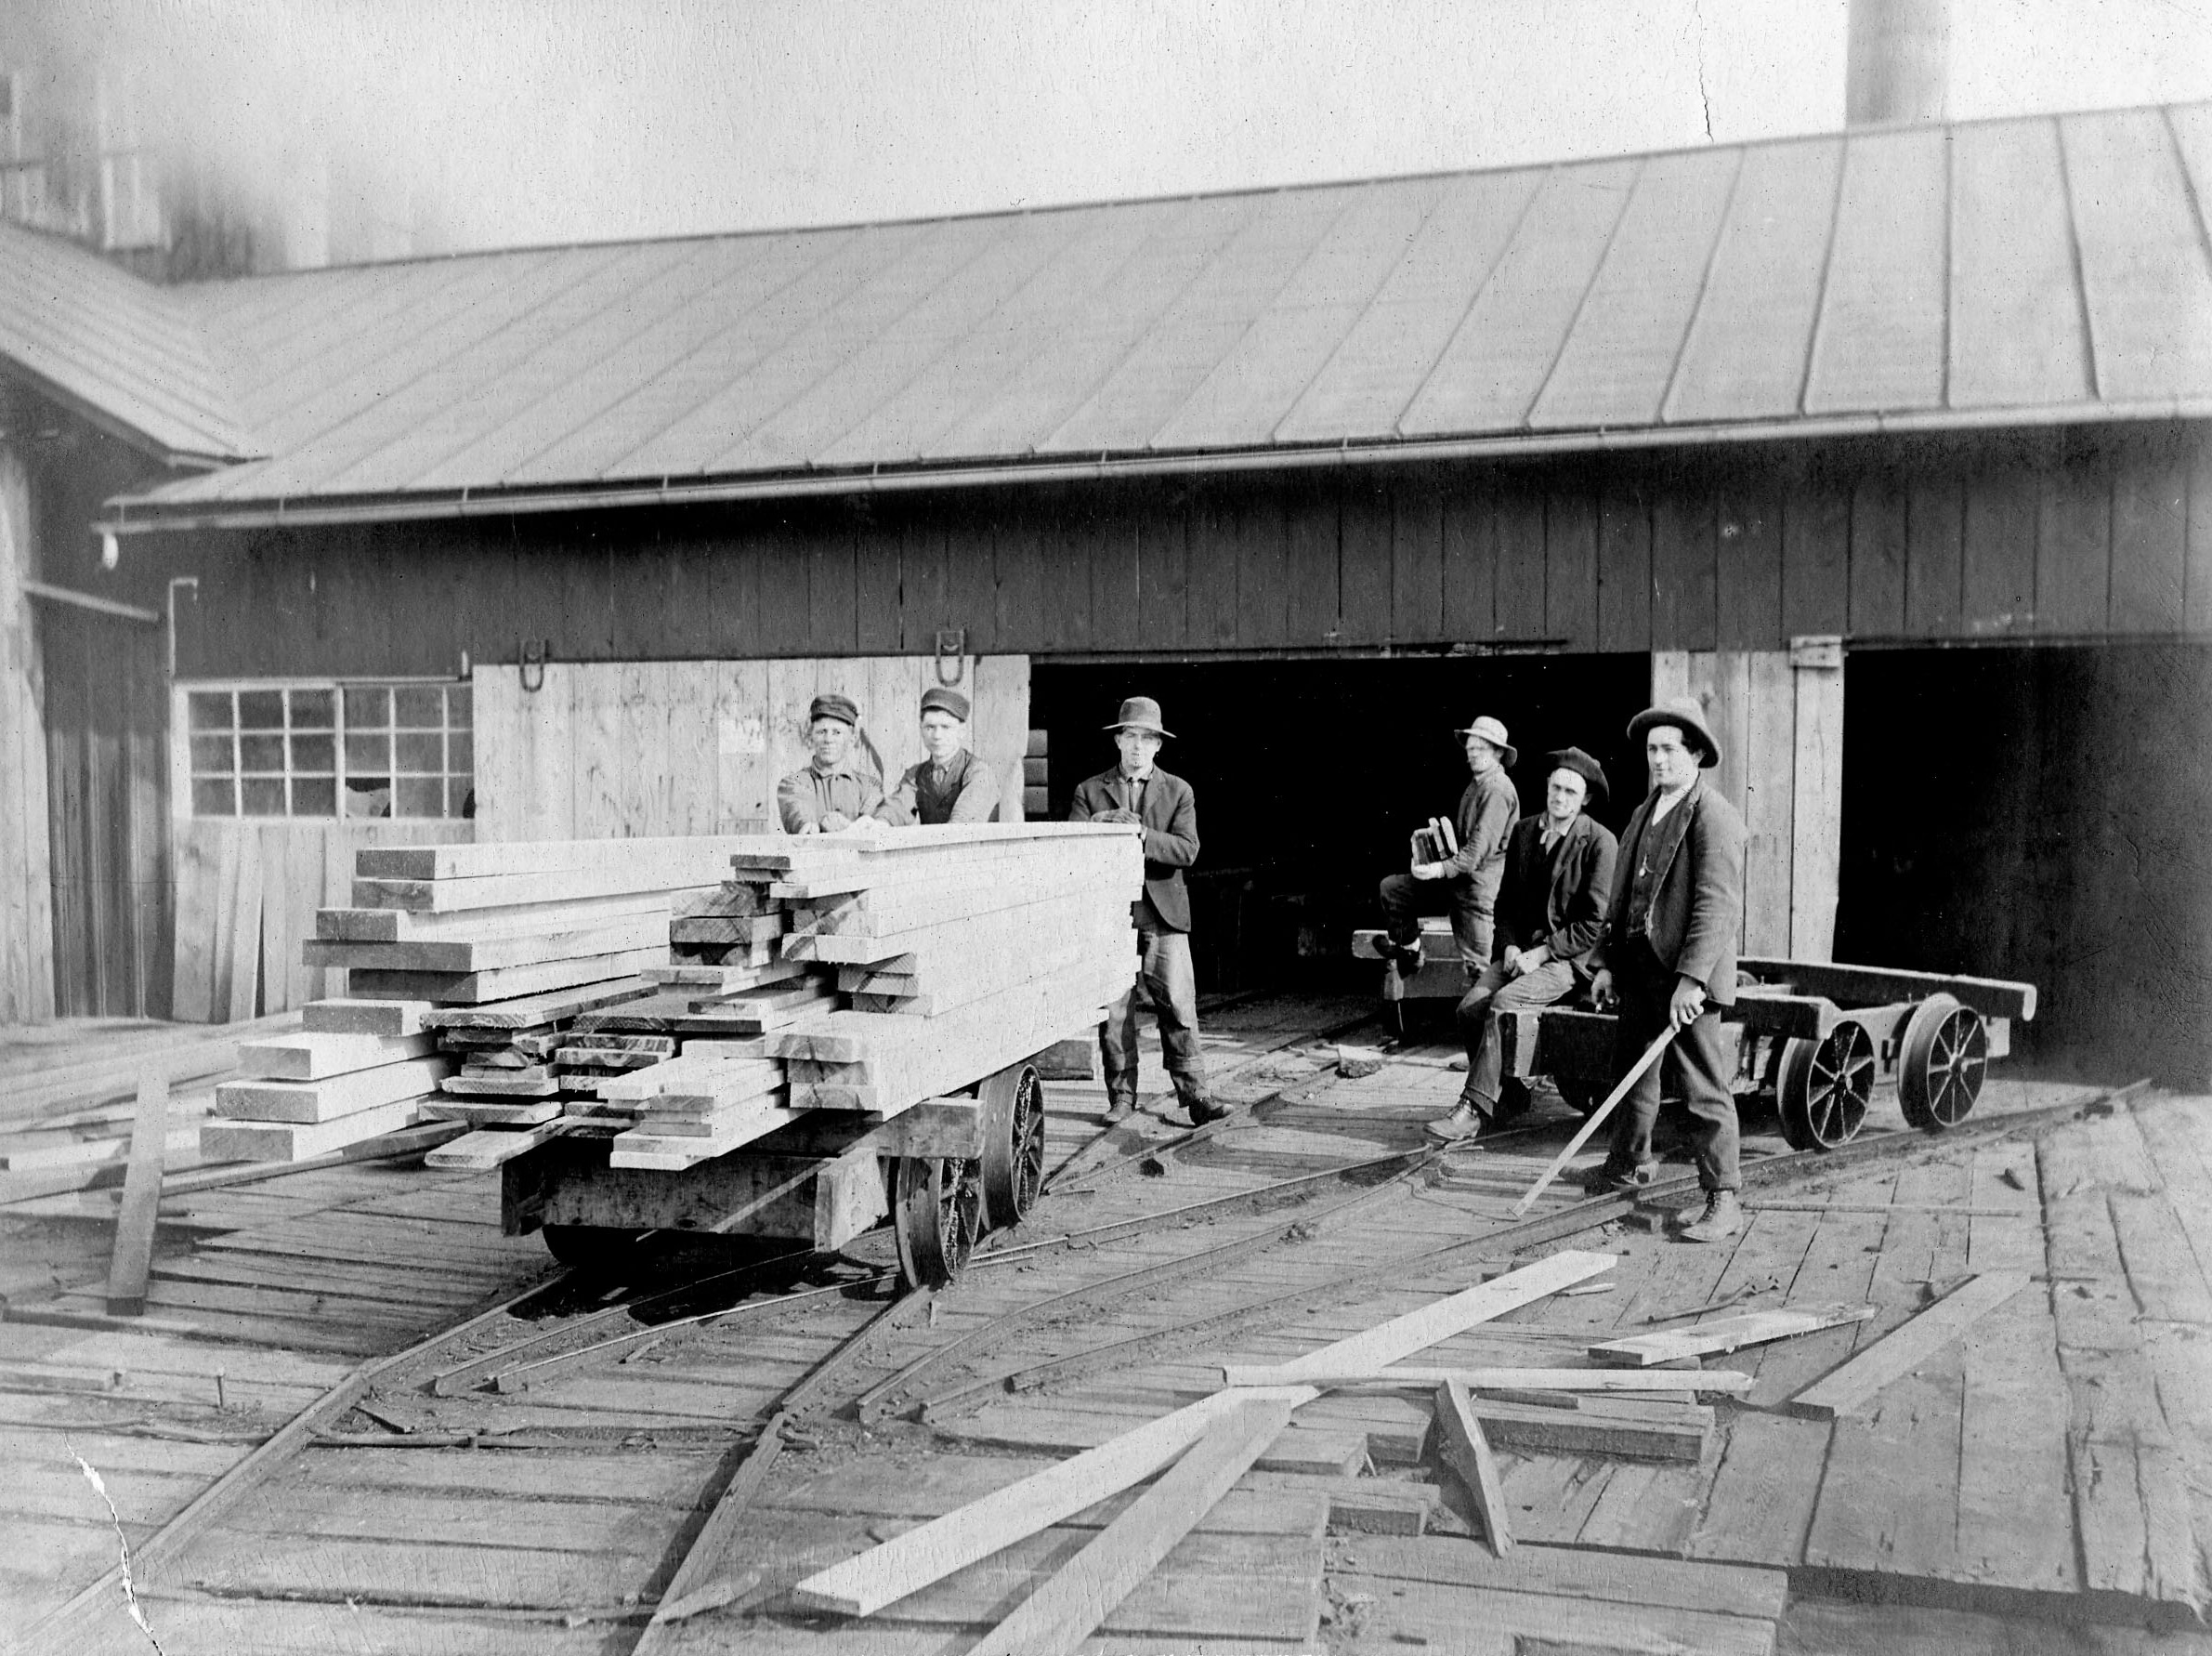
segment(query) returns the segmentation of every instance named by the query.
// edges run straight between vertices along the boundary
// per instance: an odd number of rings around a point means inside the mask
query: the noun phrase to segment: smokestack
[[[1846,125],[1940,122],[1945,115],[1949,35],[1949,0],[1849,0]]]

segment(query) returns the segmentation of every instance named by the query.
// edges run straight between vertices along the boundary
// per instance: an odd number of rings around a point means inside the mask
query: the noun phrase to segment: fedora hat
[[[1633,743],[1641,743],[1651,728],[1657,725],[1671,725],[1682,729],[1688,743],[1701,748],[1700,768],[1713,768],[1721,762],[1721,749],[1707,723],[1699,704],[1693,699],[1676,698],[1648,708],[1634,716],[1628,727],[1629,739]]]
[[[1601,806],[1609,798],[1609,787],[1602,766],[1593,756],[1577,747],[1570,747],[1545,755],[1545,774],[1547,781],[1552,772],[1564,769],[1578,774],[1585,780],[1591,802]]]
[[[1464,736],[1472,735],[1482,739],[1501,751],[1504,765],[1510,768],[1517,763],[1517,750],[1509,741],[1506,729],[1501,722],[1489,716],[1479,716],[1467,727],[1456,729],[1454,733]]]
[[[1162,726],[1159,704],[1150,697],[1130,697],[1121,703],[1118,720],[1105,729],[1112,731],[1132,729],[1148,731],[1164,738],[1170,738],[1173,734]]]

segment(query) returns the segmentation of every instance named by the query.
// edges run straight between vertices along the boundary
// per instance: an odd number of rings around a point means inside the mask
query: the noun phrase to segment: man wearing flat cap
[[[1385,926],[1384,953],[1407,974],[1420,969],[1420,918],[1424,913],[1449,913],[1465,968],[1473,976],[1491,959],[1495,902],[1503,874],[1508,836],[1519,814],[1517,794],[1505,769],[1518,760],[1502,722],[1485,715],[1456,733],[1461,736],[1472,780],[1462,794],[1454,820],[1459,850],[1441,861],[1413,861],[1407,873],[1387,875],[1379,887]]]
[[[857,705],[846,696],[832,692],[817,696],[810,704],[808,736],[813,754],[808,765],[780,780],[776,798],[784,832],[794,835],[828,833],[884,825],[885,802],[877,777],[856,764],[849,754],[860,722]]]
[[[1472,1139],[1499,1114],[1501,1094],[1499,1019],[1506,1013],[1555,1004],[1590,979],[1589,956],[1598,942],[1613,886],[1616,845],[1612,834],[1585,811],[1586,805],[1603,805],[1608,789],[1597,759],[1577,747],[1547,754],[1545,808],[1520,820],[1510,836],[1496,913],[1497,954],[1458,1005],[1456,1019],[1468,1054],[1468,1076],[1454,1111],[1427,1124],[1430,1136],[1448,1142]]]
[[[1157,1013],[1166,1067],[1178,1097],[1195,1125],[1230,1113],[1211,1100],[1199,1040],[1194,971],[1189,947],[1190,906],[1184,871],[1194,863],[1199,848],[1193,790],[1188,782],[1158,768],[1155,760],[1167,732],[1156,700],[1134,696],[1123,702],[1112,730],[1119,755],[1119,764],[1078,784],[1068,820],[1137,823],[1145,829],[1145,884],[1132,907],[1140,952],[1140,979]],[[1138,1044],[1132,990],[1110,1007],[1100,1039],[1110,1121],[1133,1111],[1138,1086]]]
[[[924,692],[920,703],[921,737],[927,757],[908,769],[889,796],[886,820],[899,825],[985,822],[991,820],[1000,802],[999,787],[990,767],[963,746],[971,705],[965,696],[949,689],[935,686]]]
[[[1656,1175],[1653,1133],[1663,1092],[1682,1097],[1692,1116],[1693,1146],[1705,1207],[1677,1233],[1690,1242],[1716,1242],[1741,1232],[1738,1125],[1732,1088],[1734,1064],[1720,1033],[1721,1012],[1735,999],[1737,944],[1743,919],[1745,824],[1735,809],[1700,773],[1721,762],[1721,749],[1695,702],[1682,699],[1648,708],[1630,722],[1629,736],[1643,745],[1652,787],[1623,833],[1604,931],[1591,958],[1593,997],[1601,1006],[1616,1004],[1616,1064],[1624,1073],[1656,1037],[1671,1028],[1677,1032],[1659,1063],[1645,1071],[1615,1114],[1609,1154],[1584,1182],[1592,1191],[1632,1192]]]

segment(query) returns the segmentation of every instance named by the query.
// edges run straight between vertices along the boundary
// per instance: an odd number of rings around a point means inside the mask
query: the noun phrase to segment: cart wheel
[[[1983,1084],[1988,1060],[1987,1031],[1980,1015],[1947,993],[1939,993],[1921,1003],[1906,1025],[1898,1059],[1898,1098],[1907,1123],[1929,1132],[1941,1132],[1963,1120],[1973,1107]]]
[[[1784,1137],[1796,1150],[1833,1150],[1850,1141],[1859,1132],[1868,1106],[1877,1067],[1872,1039],[1862,1023],[1847,1020],[1838,1023],[1823,1040],[1790,1039],[1780,1063],[1776,1101]]]
[[[1027,1063],[1007,1068],[986,1080],[979,1090],[983,1138],[980,1160],[984,1228],[1001,1230],[1017,1224],[1027,1215],[1042,1187],[1046,1151],[1044,1095],[1037,1069]]]
[[[909,1287],[945,1287],[960,1276],[977,1239],[983,1197],[977,1159],[901,1157],[897,1163],[893,1198],[893,1223],[902,1283]]]
[[[580,1270],[599,1268],[612,1263],[615,1256],[647,1233],[644,1229],[569,1224],[545,1224],[541,1232],[548,1251],[562,1264]]]

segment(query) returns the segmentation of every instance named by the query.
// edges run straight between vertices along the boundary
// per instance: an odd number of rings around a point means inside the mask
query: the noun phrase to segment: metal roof
[[[1836,430],[1985,426],[2212,413],[2212,103],[1861,131],[1542,166],[935,220],[473,256],[206,284],[174,292],[230,364],[241,413],[269,457],[172,483],[124,506],[127,517],[222,521],[353,508],[378,516],[731,491],[772,493],[993,476],[1280,465],[1322,457],[1580,448]]]
[[[269,453],[239,421],[225,375],[208,348],[202,323],[176,292],[151,285],[69,242],[0,222],[0,355],[16,374],[65,406],[173,465],[243,460]]]

